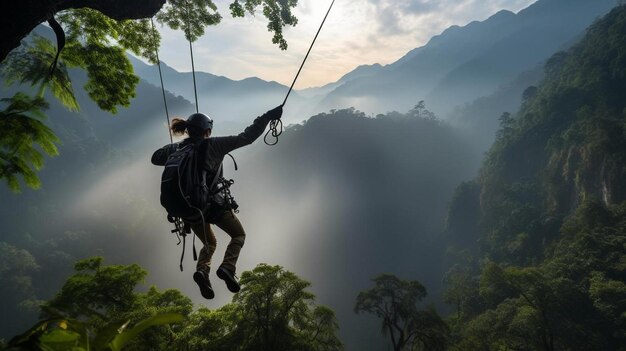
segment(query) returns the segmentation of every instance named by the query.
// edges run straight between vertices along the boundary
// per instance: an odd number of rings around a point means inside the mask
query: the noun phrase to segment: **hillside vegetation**
[[[517,117],[503,114],[497,139],[486,157],[478,179],[458,188],[450,208],[447,231],[451,268],[446,277],[448,288],[446,299],[458,309],[451,321],[456,325],[457,349],[576,350],[622,350],[625,341],[626,279],[626,189],[623,181],[626,173],[626,7],[620,6],[591,27],[583,40],[567,52],[555,54],[545,67],[546,79],[525,101]]]

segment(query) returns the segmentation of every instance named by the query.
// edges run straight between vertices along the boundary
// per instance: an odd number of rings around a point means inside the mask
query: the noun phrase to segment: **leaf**
[[[77,333],[72,331],[57,329],[44,334],[40,338],[40,342],[41,342],[47,345],[52,344],[74,344],[78,341],[81,336]]]
[[[113,351],[120,351],[129,342],[140,333],[150,327],[167,324],[177,323],[183,320],[183,315],[176,313],[172,313],[168,314],[161,314],[143,320],[138,323],[132,328],[121,333],[111,341],[110,346]]]
[[[109,323],[98,332],[92,343],[92,347],[97,351],[106,350],[110,343],[119,333],[120,328],[122,328],[128,321],[121,320]]]

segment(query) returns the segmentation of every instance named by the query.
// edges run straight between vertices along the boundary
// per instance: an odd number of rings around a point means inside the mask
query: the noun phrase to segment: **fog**
[[[236,180],[232,190],[240,207],[239,217],[248,234],[238,265],[238,274],[261,263],[284,266],[312,284],[311,289],[320,304],[328,305],[336,312],[340,327],[340,336],[347,350],[378,350],[386,348],[386,341],[380,333],[380,322],[373,317],[354,314],[353,309],[358,292],[372,286],[370,279],[383,273],[392,273],[403,279],[418,280],[428,288],[429,296],[425,304],[435,304],[442,312],[441,286],[443,247],[441,236],[447,204],[456,185],[475,174],[479,156],[454,129],[436,121],[398,115],[373,119],[350,109],[311,118],[306,124],[290,127],[281,137],[277,146],[268,147],[260,140],[233,153],[239,165],[236,172],[229,157],[224,160],[225,175]],[[38,215],[25,222],[7,220],[21,216],[22,210],[3,206],[4,227],[13,233],[4,239],[29,249],[43,267],[35,276],[34,285],[38,299],[47,299],[60,287],[76,259],[102,254],[107,264],[138,263],[149,271],[145,286],[155,285],[160,289],[177,288],[199,305],[216,308],[230,302],[232,295],[215,275],[210,276],[217,296],[211,302],[203,299],[191,277],[195,269],[192,253],[192,236],[187,238],[183,273],[179,269],[181,249],[159,202],[161,168],[150,164],[152,151],[170,142],[161,115],[154,114],[141,119],[149,122],[131,130],[128,138],[115,137],[114,156],[91,156],[100,146],[85,146],[84,156],[76,156],[77,145],[72,142],[65,143],[61,158],[49,160],[49,167],[42,174],[45,189],[10,196],[17,206],[35,206]],[[219,245],[213,259],[214,268],[220,264],[229,237],[215,227]],[[28,325],[28,320],[2,329],[7,333],[16,332]],[[215,135],[227,134],[217,121]],[[33,240],[47,242],[54,248],[33,244]],[[25,232],[32,233],[32,240],[20,235]],[[202,244],[196,240],[198,251]]]

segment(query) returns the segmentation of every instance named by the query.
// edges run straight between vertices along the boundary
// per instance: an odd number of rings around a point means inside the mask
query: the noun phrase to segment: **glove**
[[[271,120],[277,120],[281,118],[282,116],[283,110],[282,105],[281,105],[265,113],[264,116],[270,119]]]

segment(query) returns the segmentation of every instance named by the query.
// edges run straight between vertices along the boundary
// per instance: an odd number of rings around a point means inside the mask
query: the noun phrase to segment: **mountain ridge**
[[[474,21],[462,27],[453,26],[433,38],[425,45],[411,51],[394,63],[386,66],[381,72],[341,85],[327,96],[320,104],[322,110],[331,106],[338,108],[346,107],[357,101],[362,101],[366,97],[371,100],[368,107],[359,107],[371,112],[382,112],[390,110],[405,110],[420,100],[425,100],[437,114],[445,116],[453,107],[493,93],[497,87],[513,79],[519,74],[544,60],[561,48],[563,44],[580,34],[594,19],[610,10],[615,4],[615,0],[602,0],[591,2],[583,0],[566,1],[562,0],[540,0],[515,14],[509,11],[500,11],[483,21]],[[460,67],[476,58],[482,63],[477,74],[480,84],[468,84],[460,89],[454,85],[460,77],[454,70],[459,69],[461,73],[468,71]],[[500,73],[496,72],[493,78],[480,79],[482,74],[486,76],[491,73],[491,63],[511,57],[518,62],[504,66]],[[485,61],[484,53],[493,49],[499,42],[516,34],[520,37],[512,39],[521,41],[522,47],[517,47],[511,43],[495,50],[496,56],[491,56]],[[542,46],[539,51],[535,46],[535,42],[524,36],[525,31],[539,24],[546,31],[531,37],[541,39]],[[551,22],[556,15],[569,25],[560,34],[558,26]],[[514,53],[507,52],[511,47],[515,49]]]

